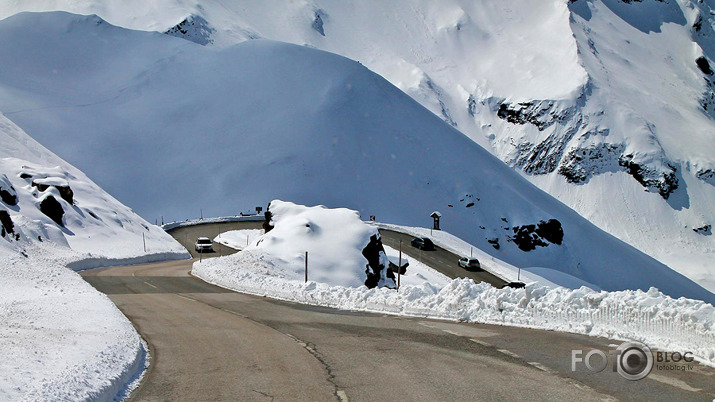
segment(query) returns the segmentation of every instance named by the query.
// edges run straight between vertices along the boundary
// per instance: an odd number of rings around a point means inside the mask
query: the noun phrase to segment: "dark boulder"
[[[18,201],[15,191],[15,189],[11,186],[7,188],[0,187],[0,198],[5,205],[13,206],[17,205]]]
[[[533,250],[537,247],[546,247],[550,244],[554,244],[561,245],[563,240],[564,234],[561,223],[555,219],[551,219],[547,221],[540,221],[539,223],[520,226],[516,226],[512,228],[514,235],[508,238],[513,242],[523,251],[529,251]]]
[[[60,203],[51,195],[48,195],[40,204],[40,208],[41,212],[47,216],[59,225],[64,226],[62,221],[64,213],[64,211]]]
[[[5,237],[6,234],[14,234],[14,224],[8,212],[4,210],[0,210],[0,224],[2,225],[1,230],[2,237]]]
[[[554,244],[561,245],[564,235],[563,229],[560,222],[555,219],[551,219],[547,221],[541,221],[537,224],[536,233],[541,237]]]
[[[73,195],[73,191],[69,185],[65,186],[61,185],[50,185],[37,183],[34,181],[30,184],[34,187],[38,188],[38,190],[42,192],[46,191],[49,187],[53,187],[57,189],[62,199],[63,199],[70,204],[74,205]]]
[[[366,266],[366,275],[365,286],[369,288],[374,288],[380,285],[380,281],[384,279],[384,284],[386,287],[393,288],[395,287],[395,277],[393,271],[386,268],[384,261],[387,261],[382,242],[378,234],[371,236],[368,244],[362,251],[362,255],[367,259],[368,263]]]

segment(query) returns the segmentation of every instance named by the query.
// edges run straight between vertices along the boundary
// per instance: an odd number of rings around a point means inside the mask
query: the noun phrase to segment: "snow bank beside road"
[[[160,228],[149,224],[100,188],[81,172],[41,146],[0,113],[0,215],[3,229],[0,238],[0,400],[113,400],[129,393],[128,386],[142,373],[147,352],[138,333],[107,296],[98,292],[73,271],[92,267],[180,258],[188,258],[188,253]],[[42,205],[47,199],[53,199],[52,209]]]
[[[350,257],[339,244],[352,244],[350,239],[365,241],[366,230],[352,210],[329,210],[323,207],[310,208],[274,201],[279,220],[282,211],[292,223],[256,239],[243,251],[228,257],[217,258],[194,263],[192,273],[207,282],[237,291],[294,302],[342,309],[536,328],[612,338],[638,340],[652,347],[672,351],[690,351],[706,364],[715,365],[715,308],[711,304],[686,298],[674,299],[653,288],[647,291],[598,291],[585,287],[568,290],[527,271],[521,275],[537,279],[522,289],[497,289],[486,283],[476,283],[469,279],[450,279],[417,262],[411,262],[399,291],[384,288],[368,289],[357,280],[345,286],[342,280],[347,274],[358,276],[365,262],[343,257],[341,266],[328,265],[332,270],[326,275],[325,259],[316,261],[318,275],[314,275],[309,263],[309,281],[304,283],[302,251],[312,246],[309,239],[317,236],[321,248],[326,249],[329,255]],[[434,231],[431,235],[437,244],[459,254],[469,254],[471,246],[448,233]],[[496,259],[484,258],[485,264],[510,280],[515,279],[517,269]],[[420,235],[430,234],[428,229],[379,224],[379,227]],[[335,220],[333,211],[338,211],[338,216],[351,213],[351,226],[341,219]],[[386,253],[394,258],[398,251],[386,247]],[[573,278],[552,277],[556,280],[570,282]],[[483,257],[479,249],[473,248],[473,254]],[[328,222],[336,227],[324,231]],[[548,268],[539,268],[538,272],[550,272]]]
[[[442,288],[426,282],[419,286],[402,286],[399,292],[387,288],[373,289],[337,286],[311,281],[293,280],[275,275],[270,261],[250,261],[255,265],[243,265],[248,262],[239,258],[228,261],[229,256],[194,264],[192,274],[210,283],[236,291],[294,302],[342,309],[502,325],[507,325],[560,331],[619,339],[631,339],[640,341],[654,348],[675,351],[692,351],[702,363],[715,366],[715,310],[711,304],[683,298],[673,299],[654,289],[642,291],[597,292],[587,288],[573,290],[560,287],[552,289],[534,283],[523,289],[497,289],[486,283],[475,284],[471,279],[455,279]]]

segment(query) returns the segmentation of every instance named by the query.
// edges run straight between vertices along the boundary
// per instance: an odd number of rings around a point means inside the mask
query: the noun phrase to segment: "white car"
[[[209,238],[205,237],[199,237],[196,241],[195,246],[195,250],[200,253],[206,252],[209,251],[213,251],[213,247],[212,242]]]
[[[481,269],[480,264],[477,258],[471,257],[461,257],[458,262],[459,266],[466,269],[466,270],[475,269]]]

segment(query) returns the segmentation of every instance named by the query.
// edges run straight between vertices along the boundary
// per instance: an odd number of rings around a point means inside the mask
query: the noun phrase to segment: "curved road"
[[[110,297],[135,325],[149,345],[152,360],[149,370],[139,389],[131,397],[135,400],[430,400],[518,399],[539,400],[568,399],[582,400],[625,399],[712,400],[715,396],[713,385],[715,370],[695,364],[689,372],[654,372],[644,380],[630,382],[607,370],[597,374],[570,370],[571,349],[607,349],[617,341],[553,332],[486,325],[458,323],[360,313],[307,306],[236,293],[204,283],[189,274],[193,260],[96,269],[82,272],[86,280]],[[211,224],[192,228],[212,237]]]

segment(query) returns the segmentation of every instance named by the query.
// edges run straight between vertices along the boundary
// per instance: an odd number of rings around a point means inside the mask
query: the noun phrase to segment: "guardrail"
[[[197,219],[171,222],[160,226],[163,230],[167,231],[181,227],[194,226],[206,224],[233,222],[258,222],[266,220],[263,215],[252,215],[250,216],[238,216],[220,217]]]

